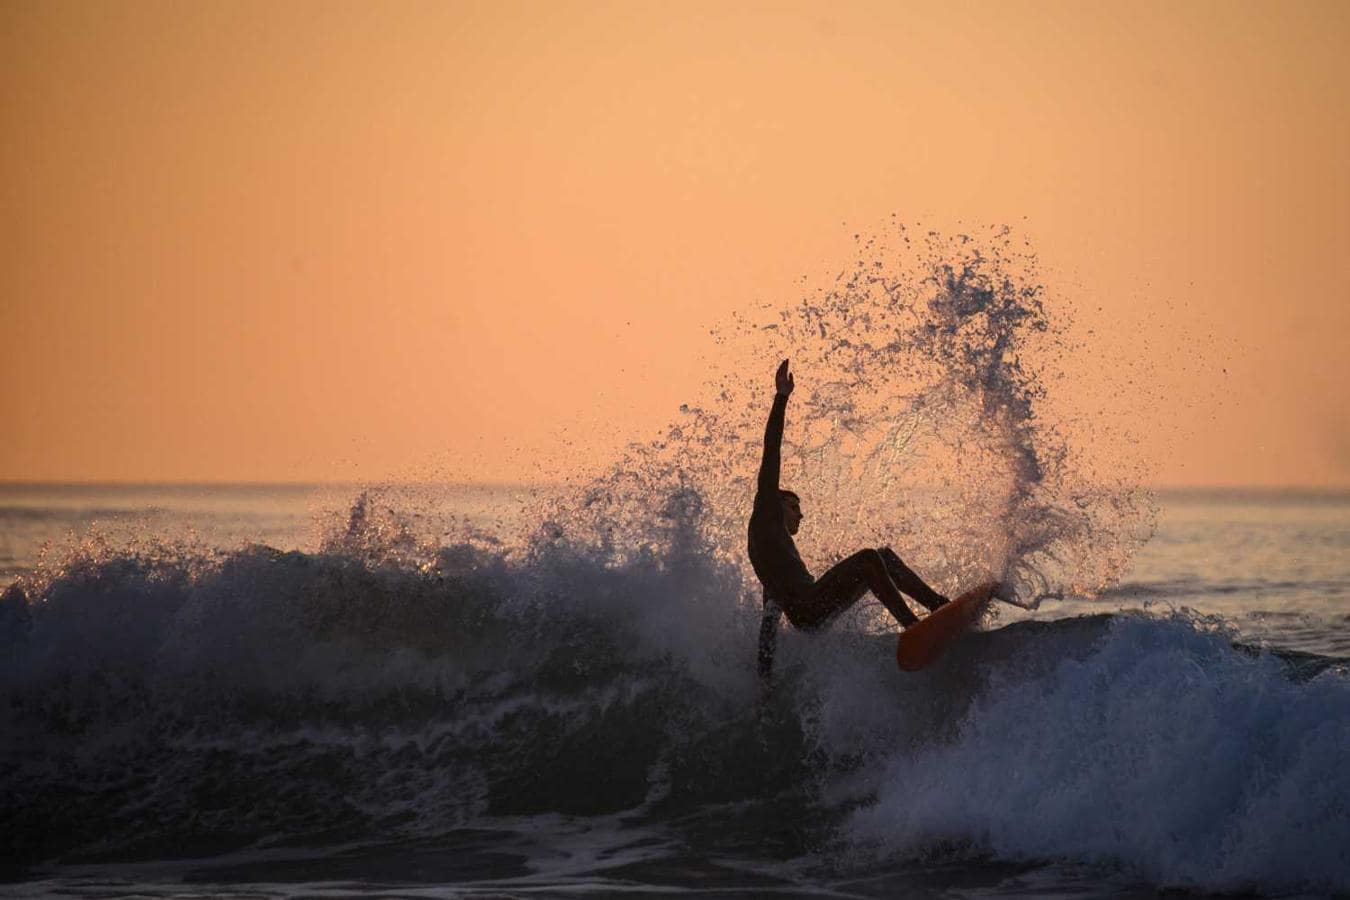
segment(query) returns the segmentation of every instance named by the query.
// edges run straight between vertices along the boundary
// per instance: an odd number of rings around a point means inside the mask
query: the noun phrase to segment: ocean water
[[[544,486],[0,486],[0,896],[274,897],[683,895],[903,897],[1151,896],[1160,891],[1319,896],[1350,892],[1350,565],[1350,494],[1149,492],[1126,430],[1057,413],[1056,399],[1082,385],[1069,362],[1084,339],[1008,234],[913,237],[865,238],[838,279],[789,308],[748,317],[716,334],[721,368],[660,434],[586,474]],[[760,600],[742,548],[775,361],[790,356],[798,374],[784,454],[784,475],[803,498],[802,555],[816,573],[858,547],[888,544],[945,594],[994,576],[1007,600],[928,670],[903,675],[894,664],[894,627],[877,603],[865,600],[819,635],[783,631],[772,684],[754,674]],[[1101,409],[1147,397],[1137,383],[1101,398]]]
[[[425,485],[361,491],[353,487],[9,486],[0,489],[0,540],[10,591],[0,609],[3,756],[0,813],[6,896],[565,896],[606,893],[892,896],[1139,895],[1161,888],[1289,894],[1350,890],[1350,672],[1350,495],[1307,493],[1162,493],[1155,532],[1119,584],[1100,596],[1003,611],[925,673],[902,675],[893,664],[891,637],[849,620],[825,636],[783,635],[778,682],[763,693],[752,674],[757,616],[738,571],[709,556],[654,555],[617,565],[559,545],[520,558],[462,533],[526,519],[554,487]],[[406,541],[418,525],[433,552],[418,562]]]

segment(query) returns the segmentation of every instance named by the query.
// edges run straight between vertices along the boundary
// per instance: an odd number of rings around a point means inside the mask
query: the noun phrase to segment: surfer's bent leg
[[[888,573],[882,557],[876,550],[868,549],[858,552],[840,562],[823,574],[806,593],[794,599],[789,616],[795,626],[805,628],[817,628],[826,624],[860,599],[863,594],[870,590],[903,626],[917,622],[917,618],[907,605]]]
[[[901,560],[888,546],[878,551],[884,563],[890,578],[901,591],[914,599],[930,611],[935,610],[949,601],[928,585]]]

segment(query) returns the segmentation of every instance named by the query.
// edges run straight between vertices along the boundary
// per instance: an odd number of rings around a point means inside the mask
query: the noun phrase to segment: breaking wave
[[[332,550],[311,554],[250,547],[213,560],[119,556],[73,562],[21,613],[12,592],[4,605],[0,763],[0,853],[12,860],[195,857],[233,849],[426,838],[501,816],[624,814],[637,823],[713,820],[703,841],[742,841],[740,819],[781,823],[757,835],[757,847],[809,866],[867,870],[944,855],[1108,864],[1159,885],[1265,891],[1350,886],[1343,848],[1350,837],[1350,779],[1341,763],[1350,733],[1350,685],[1334,660],[1243,650],[1215,623],[1187,616],[1103,615],[1048,623],[1026,622],[971,636],[930,671],[898,678],[888,637],[849,628],[818,636],[784,635],[779,684],[762,696],[753,669],[755,610],[736,601],[741,575],[711,552],[646,554],[619,565],[564,543],[547,542],[522,559],[469,543],[446,547],[418,567]]]

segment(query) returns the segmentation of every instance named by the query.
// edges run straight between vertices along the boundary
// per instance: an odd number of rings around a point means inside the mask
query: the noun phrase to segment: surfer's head
[[[803,516],[801,510],[800,499],[795,492],[780,488],[780,493],[786,530],[792,535],[796,534]]]

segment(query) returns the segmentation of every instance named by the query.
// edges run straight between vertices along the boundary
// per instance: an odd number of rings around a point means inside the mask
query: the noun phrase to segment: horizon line
[[[322,479],[318,480],[254,479],[176,479],[154,480],[132,479],[20,479],[0,478],[0,488],[257,488],[261,489],[308,488],[370,488],[443,486],[447,487],[522,488],[557,487],[566,486],[567,481],[493,478],[452,480],[428,479]],[[1350,494],[1350,483],[1337,484],[1263,483],[1155,483],[1139,485],[1143,490],[1165,494],[1204,493],[1221,493]]]

